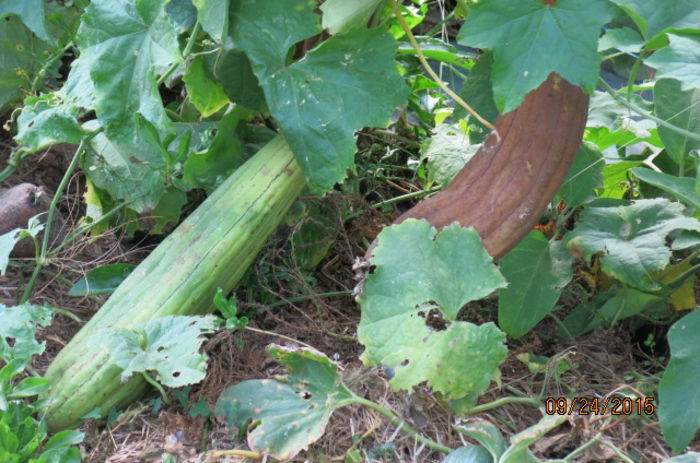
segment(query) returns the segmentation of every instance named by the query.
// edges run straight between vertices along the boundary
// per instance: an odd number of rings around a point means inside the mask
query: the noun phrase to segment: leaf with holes
[[[105,345],[110,353],[110,361],[124,370],[121,376],[123,382],[135,373],[152,371],[156,373],[156,380],[167,387],[175,388],[199,382],[204,378],[207,356],[199,353],[204,334],[211,333],[218,325],[215,317],[179,316],[168,316],[148,321],[137,327],[103,331],[95,335],[93,343]]]
[[[215,412],[217,416],[223,416],[230,427],[242,428],[250,421],[248,436],[249,446],[256,451],[271,455],[278,460],[288,460],[322,436],[329,419],[335,409],[356,402],[356,396],[343,384],[335,364],[321,353],[304,348],[293,349],[271,344],[267,351],[288,369],[288,376],[274,380],[251,380],[242,382],[225,390],[217,402]]]
[[[457,320],[458,311],[468,302],[482,298],[507,284],[485,250],[474,228],[463,228],[456,224],[445,227],[439,235],[426,220],[409,219],[402,223],[383,229],[371,262],[376,268],[367,278],[358,301],[363,309],[357,338],[367,348],[361,358],[366,365],[384,364],[393,370],[392,386],[396,389],[409,389],[424,381],[451,400],[483,392],[498,372],[498,367],[506,356],[505,335],[491,322],[480,326]]]
[[[35,338],[37,326],[48,326],[51,321],[51,312],[50,308],[25,303],[17,306],[8,307],[0,303],[0,358],[6,362],[14,361],[20,364],[27,363],[34,354],[41,354],[44,350],[44,343],[38,343]]]
[[[554,71],[571,83],[582,87],[590,93],[595,89],[602,55],[596,50],[601,28],[615,13],[615,8],[605,0],[592,0],[585,2],[574,0],[491,0],[470,5],[470,13],[458,36],[459,42],[468,46],[493,50],[494,62],[492,71],[494,96],[497,108],[503,113],[513,110],[521,103],[525,95],[539,86]]]
[[[126,201],[129,207],[138,212],[152,211],[157,205],[165,193],[166,185],[163,156],[158,148],[147,142],[135,133],[132,142],[118,142],[107,137],[104,133],[100,133],[91,140],[90,145],[91,149],[81,162],[81,167],[94,185],[99,188],[108,192],[113,199]]]
[[[631,206],[607,207],[590,207],[581,214],[575,230],[565,237],[567,247],[572,254],[582,256],[587,260],[597,253],[604,253],[600,260],[602,271],[631,286],[644,291],[660,289],[659,283],[654,280],[649,273],[664,269],[671,258],[671,251],[665,244],[666,236],[674,230],[689,230],[700,231],[700,223],[697,219],[684,215],[684,205],[659,198],[635,201]]]
[[[65,104],[61,96],[57,92],[36,97],[27,97],[24,102],[24,107],[17,120],[18,130],[15,140],[24,145],[32,152],[38,151],[57,143],[79,143],[86,132],[80,125],[77,119],[79,107]]]

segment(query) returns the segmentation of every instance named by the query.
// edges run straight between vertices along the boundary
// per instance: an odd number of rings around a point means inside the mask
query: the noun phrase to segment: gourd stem
[[[395,0],[389,0],[398,21],[405,33],[410,43],[414,49],[419,60],[425,70],[434,82],[451,98],[477,119],[482,124],[491,130],[496,134],[498,141],[500,137],[495,127],[481,116],[457,94],[448,87],[432,69],[426,59],[409,26],[406,22],[398,8]]]

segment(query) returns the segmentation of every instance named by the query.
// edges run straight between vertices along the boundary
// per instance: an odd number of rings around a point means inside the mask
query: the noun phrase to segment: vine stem
[[[28,149],[21,147],[12,152],[9,157],[7,165],[0,173],[0,182],[3,182],[13,174],[21,163],[24,157],[28,154]]]
[[[167,405],[171,405],[171,401],[164,388],[146,372],[142,372],[141,374],[144,379],[150,384],[158,390],[160,394],[163,399],[163,402]]]
[[[568,463],[574,461],[573,459],[583,453],[589,448],[597,444],[601,444],[606,446],[610,448],[624,463],[634,463],[634,461],[626,455],[612,443],[604,439],[601,434],[597,434],[596,436],[584,444],[580,446],[560,461]]]
[[[536,407],[540,405],[539,401],[535,399],[527,397],[503,397],[494,401],[473,407],[468,410],[469,415],[479,413],[503,406],[504,405],[512,403],[519,403],[528,404],[532,405]]]
[[[190,54],[196,40],[196,38],[199,33],[201,29],[201,25],[198,19],[194,26],[191,34],[189,38],[183,51],[183,57],[182,61],[174,63],[161,75],[157,81],[157,85],[159,86],[165,82],[172,74],[177,68]]]
[[[259,460],[263,458],[263,456],[256,452],[249,451],[238,449],[234,449],[232,450],[216,450],[208,453],[213,457],[234,456],[243,457],[245,458]]]
[[[458,95],[447,86],[437,74],[433,71],[424,55],[409,26],[406,22],[398,8],[395,0],[389,0],[395,15],[398,21],[405,33],[409,42],[414,49],[421,64],[431,78],[446,94],[478,120],[482,124],[494,132],[499,142],[501,137],[495,127],[481,116],[468,104]]]
[[[380,208],[386,205],[412,198],[424,196],[434,192],[440,191],[442,188],[442,186],[435,186],[428,189],[416,191],[408,193],[373,204],[371,208]]]
[[[603,79],[599,77],[599,81],[602,87],[618,102],[632,111],[651,120],[652,120],[658,124],[686,137],[695,140],[700,141],[700,134],[697,134],[679,127],[651,114],[625,98],[622,97]]]
[[[30,87],[30,92],[33,94],[39,90],[39,86],[41,81],[45,77],[48,70],[58,59],[62,58],[65,53],[74,46],[73,41],[69,41],[59,50],[57,50],[49,57],[44,65],[39,71],[34,78]]]
[[[374,402],[355,395],[354,402],[365,406],[376,411],[388,419],[393,424],[399,427],[399,430],[403,431],[415,438],[419,442],[434,450],[447,454],[452,452],[452,448],[445,446],[426,437],[421,434],[408,425],[401,419],[389,410]]]
[[[265,330],[254,328],[247,325],[244,329],[255,333],[273,336],[298,344],[318,352],[316,348],[308,344],[290,337],[277,333]]]
[[[45,225],[43,238],[41,244],[40,252],[36,257],[36,264],[32,274],[24,290],[20,300],[20,304],[27,302],[33,290],[37,277],[47,262],[47,254],[52,224],[58,202],[70,179],[86,146],[97,134],[101,133],[103,129],[101,128],[82,139],[68,167],[65,172],[49,206]]]

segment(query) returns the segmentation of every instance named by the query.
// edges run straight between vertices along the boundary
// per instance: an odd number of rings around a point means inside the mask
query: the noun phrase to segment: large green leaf
[[[695,0],[664,0],[663,5],[659,4],[658,0],[611,0],[628,13],[648,40],[653,38],[658,34],[667,30],[697,30],[700,23],[700,4]]]
[[[233,40],[237,47],[246,52],[263,89],[269,110],[276,120],[302,168],[314,193],[324,193],[344,179],[347,170],[353,166],[356,143],[354,132],[366,126],[385,126],[394,108],[406,101],[407,89],[397,72],[393,58],[396,51],[395,41],[381,29],[356,28],[345,34],[332,37],[310,52],[303,59],[288,64],[288,51],[294,43],[321,32],[317,17],[313,12],[317,2],[311,0],[243,0],[232,6]]]
[[[700,79],[696,88],[692,88],[686,91],[681,91],[681,83],[674,79],[659,79],[654,86],[654,94],[655,112],[658,117],[686,130],[693,133],[700,133]],[[692,150],[700,150],[700,141],[692,138],[660,125],[658,129],[661,138],[670,157],[678,164],[683,164]],[[698,72],[700,72],[700,54],[698,54]]]
[[[44,0],[0,0],[0,20],[11,14],[15,14],[20,17],[23,23],[40,38],[46,42],[53,43],[53,40],[46,30],[44,11]]]
[[[499,326],[507,333],[516,338],[525,334],[548,314],[552,311],[563,289],[572,277],[572,259],[560,241],[555,240],[549,241],[538,231],[534,231],[529,234],[510,252],[499,261],[501,271],[509,283],[508,287],[499,290]]]
[[[700,330],[700,310],[695,310],[676,322],[670,329],[667,336],[671,351],[671,358],[659,386],[659,401],[658,416],[666,440],[676,454],[688,445],[700,425],[700,394],[698,394],[698,384],[700,380],[700,344],[697,337]]]
[[[0,358],[6,362],[14,361],[20,364],[28,363],[33,355],[40,354],[44,351],[45,344],[36,342],[35,335],[37,326],[48,326],[51,321],[51,312],[49,308],[25,303],[17,306],[7,307],[0,303]]]
[[[251,63],[246,54],[238,49],[232,48],[232,41],[228,39],[219,57],[213,65],[214,69],[214,73],[229,98],[234,102],[254,111],[266,112],[267,110],[264,93],[257,78],[253,72]]]
[[[684,216],[684,205],[660,198],[635,201],[631,206],[609,207],[588,207],[581,215],[574,231],[566,235],[566,246],[574,254],[589,259],[596,253],[603,253],[600,260],[602,270],[624,283],[642,290],[655,290],[660,288],[659,284],[651,277],[650,272],[661,270],[669,263],[671,252],[665,243],[666,236],[674,230],[691,230],[700,231],[700,223],[696,218]]]
[[[659,50],[646,60],[647,65],[657,68],[656,77],[661,78],[667,77],[676,79],[681,82],[681,90],[700,89],[700,37],[690,36],[682,36],[674,34],[669,34],[670,46]],[[695,108],[696,113],[699,110]]]
[[[248,444],[252,449],[271,455],[277,459],[287,461],[321,437],[330,417],[334,410],[355,401],[355,395],[343,384],[336,365],[321,353],[304,348],[291,349],[273,345],[267,349],[289,372],[289,376],[275,380],[251,380],[242,382],[225,390],[217,402],[215,413],[224,417],[229,426],[241,428],[251,420],[258,426],[248,432]]]
[[[163,8],[164,0],[96,0],[90,3],[82,17],[77,39],[81,52],[80,61],[85,61],[95,88],[95,109],[100,122],[110,136],[128,140],[135,131],[135,115],[139,114],[158,128],[170,127],[156,84],[156,75],[171,64],[180,60],[176,28]]]
[[[496,105],[502,113],[508,112],[520,105],[526,93],[536,88],[553,72],[557,72],[566,80],[585,89],[589,93],[593,91],[597,82],[601,57],[596,47],[602,26],[613,17],[616,9],[605,0],[593,0],[582,2],[575,0],[559,0],[555,2],[546,2],[539,0],[491,0],[470,5],[470,15],[458,35],[459,42],[465,45],[492,50],[494,55],[493,76],[493,88]]]
[[[361,358],[366,365],[384,364],[392,369],[394,376],[390,383],[397,389],[409,389],[423,381],[449,398],[456,399],[483,392],[498,370],[499,365],[505,357],[504,335],[492,322],[480,326],[457,320],[458,313],[465,303],[484,297],[505,284],[504,279],[493,264],[478,235],[472,228],[465,229],[456,224],[446,227],[436,238],[436,231],[426,221],[410,219],[400,224],[386,228],[381,233],[371,262],[376,268],[367,278],[358,301],[363,309],[358,331],[358,339],[366,348]]]
[[[86,133],[77,121],[78,107],[63,103],[60,93],[52,93],[36,97],[27,97],[24,102],[24,106],[17,120],[18,130],[14,140],[24,145],[31,151],[35,152],[57,143],[78,143]]]
[[[134,373],[154,371],[158,382],[171,388],[175,388],[199,382],[204,378],[207,356],[198,352],[204,339],[203,335],[212,332],[217,324],[214,317],[180,316],[167,316],[150,320],[130,329],[125,328],[101,331],[90,340],[94,344],[103,344],[110,351],[110,362],[123,369],[121,378],[124,383]]]
[[[661,172],[657,172],[647,168],[641,167],[636,167],[630,170],[639,179],[652,185],[674,196],[685,203],[700,210],[700,196],[695,191],[695,179],[688,177],[679,177]]]
[[[218,42],[222,42],[225,34],[228,28],[228,22],[229,0],[192,0],[192,2],[197,9],[199,20],[204,30],[214,39]]]

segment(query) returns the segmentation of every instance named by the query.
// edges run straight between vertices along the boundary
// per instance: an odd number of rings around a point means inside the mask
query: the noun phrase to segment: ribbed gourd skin
[[[589,98],[580,88],[569,83],[553,72],[537,89],[527,94],[523,103],[515,110],[499,117],[495,123],[500,139],[493,132],[478,151],[452,181],[445,190],[413,207],[398,218],[394,223],[400,223],[409,218],[424,218],[439,230],[457,221],[463,226],[473,226],[479,234],[488,252],[495,258],[505,255],[535,226],[560,186],[570,168],[582,139],[587,118]]]
[[[119,287],[92,318],[63,349],[53,361],[45,375],[51,385],[45,397],[53,400],[43,416],[52,431],[74,427],[84,415],[98,407],[105,413],[110,407],[120,408],[134,400],[145,391],[147,384],[141,377],[132,378],[126,383],[120,382],[121,368],[108,365],[108,355],[101,346],[91,342],[90,336],[102,330],[131,327],[146,321],[169,315],[196,315],[213,311],[212,298],[218,287],[228,292],[235,286],[305,185],[305,179],[284,138],[277,136],[237,170],[144,260]]]

